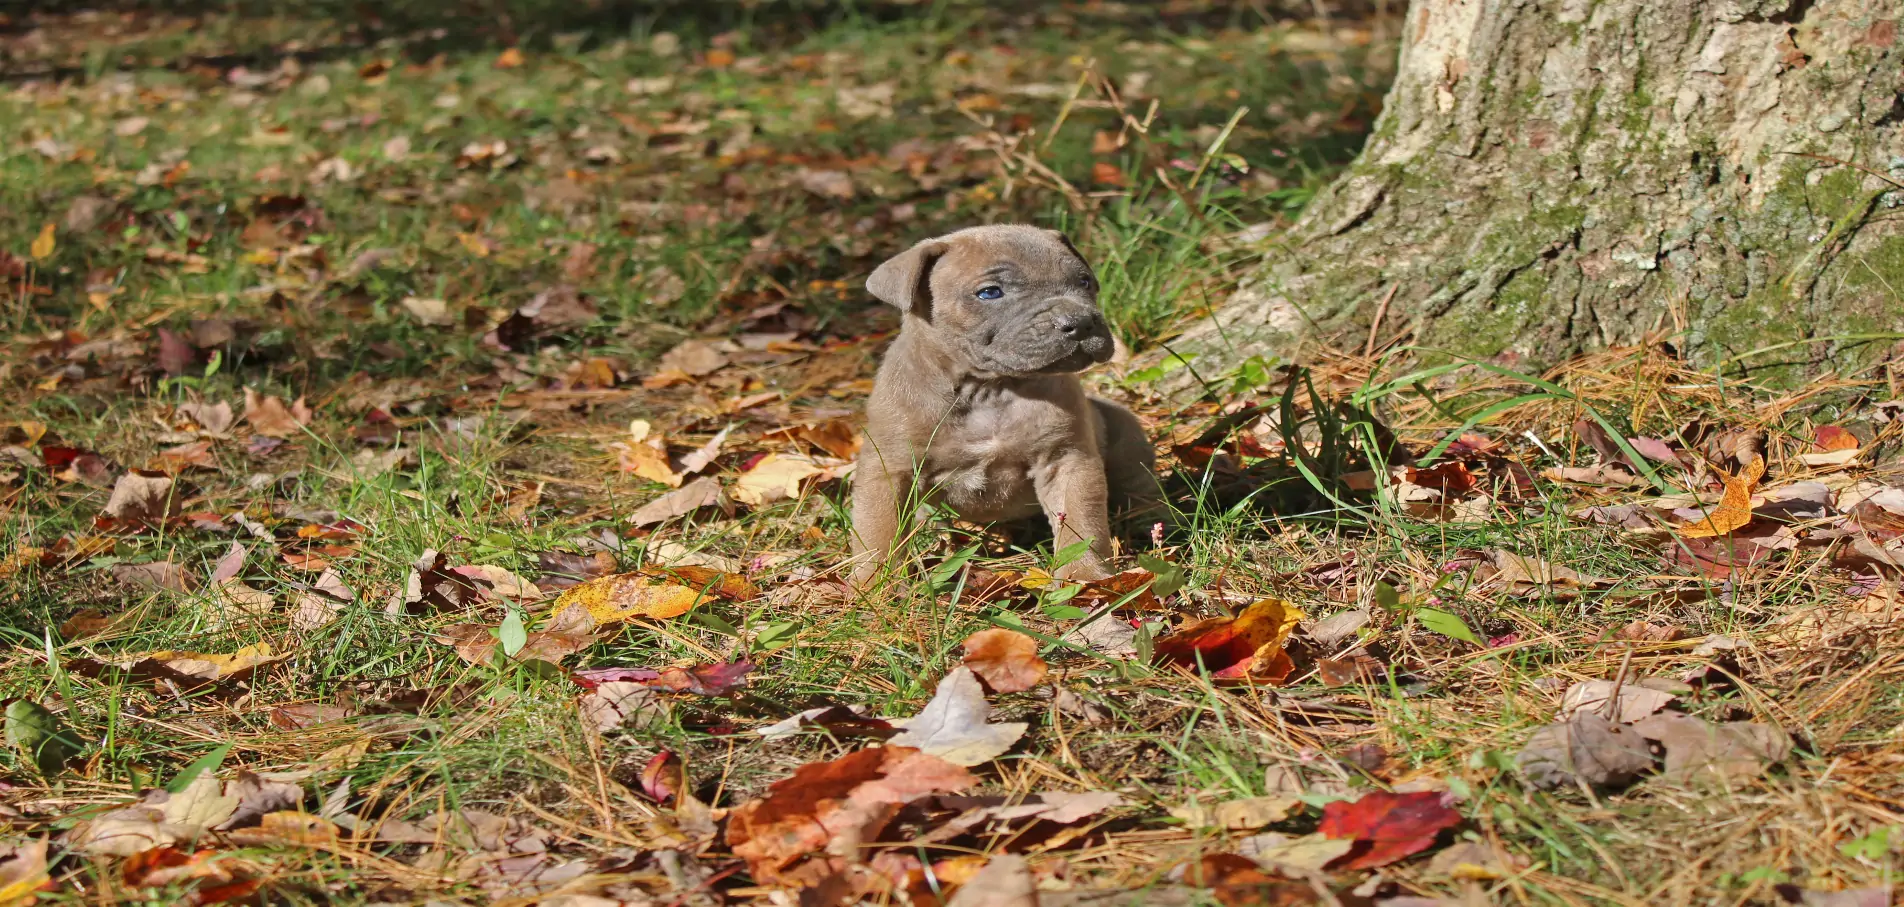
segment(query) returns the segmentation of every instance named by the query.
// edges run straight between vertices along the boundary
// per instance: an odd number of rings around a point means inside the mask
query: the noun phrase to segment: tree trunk
[[[1535,367],[1590,348],[1664,335],[1696,361],[1770,366],[1834,364],[1882,353],[1893,341],[1868,336],[1904,330],[1904,193],[1886,179],[1904,180],[1904,51],[1897,43],[1902,0],[1418,0],[1408,11],[1398,73],[1374,132],[1357,162],[1315,202],[1235,296],[1173,348],[1198,354],[1198,370],[1268,352],[1290,357],[1305,338],[1357,350],[1402,341],[1460,356],[1507,356]]]

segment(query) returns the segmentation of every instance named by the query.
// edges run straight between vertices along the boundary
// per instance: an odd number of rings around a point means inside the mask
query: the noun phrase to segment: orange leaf
[[[1679,536],[1686,538],[1705,538],[1726,535],[1750,523],[1752,518],[1751,496],[1766,469],[1763,456],[1755,456],[1752,462],[1742,469],[1739,474],[1725,477],[1725,489],[1720,503],[1708,513],[1705,520],[1678,527]]]
[[[1828,452],[1858,449],[1861,445],[1859,439],[1849,431],[1837,425],[1825,425],[1815,428],[1813,445],[1821,452]]]
[[[1265,598],[1249,606],[1234,618],[1214,618],[1193,622],[1158,640],[1154,652],[1158,663],[1195,667],[1200,664],[1216,679],[1275,684],[1285,679],[1294,666],[1282,649],[1294,628],[1306,616],[1298,607],[1279,599]]]
[[[965,653],[963,664],[970,669],[995,693],[1025,692],[1043,681],[1048,671],[1048,664],[1037,655],[1038,645],[1036,640],[1024,634],[1002,628],[992,628],[975,633],[964,642]]]
[[[1100,161],[1094,164],[1092,170],[1092,181],[1097,184],[1118,187],[1123,187],[1126,183],[1125,173],[1114,163]]]

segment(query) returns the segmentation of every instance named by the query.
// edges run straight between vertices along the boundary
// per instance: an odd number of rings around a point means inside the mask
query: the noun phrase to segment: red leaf
[[[684,767],[679,757],[665,750],[658,753],[647,762],[640,774],[639,780],[642,791],[657,802],[664,803],[672,799],[685,785],[686,780]]]
[[[1275,684],[1286,678],[1293,666],[1282,648],[1293,629],[1305,616],[1301,610],[1282,600],[1270,598],[1255,602],[1234,618],[1216,618],[1194,622],[1156,641],[1155,656],[1159,663],[1196,667],[1200,665],[1218,679],[1248,681]]]
[[[1352,839],[1358,843],[1355,848],[1329,865],[1330,869],[1365,869],[1383,866],[1431,847],[1440,831],[1452,827],[1460,821],[1461,815],[1447,805],[1445,794],[1437,792],[1394,793],[1372,792],[1355,801],[1336,801],[1325,805],[1319,832],[1329,839]]]
[[[724,695],[743,683],[746,676],[755,667],[750,661],[742,661],[685,667],[670,667],[659,670],[628,667],[613,667],[584,669],[573,672],[572,678],[579,686],[592,690],[607,682],[631,682],[644,684],[655,689],[701,695]]]

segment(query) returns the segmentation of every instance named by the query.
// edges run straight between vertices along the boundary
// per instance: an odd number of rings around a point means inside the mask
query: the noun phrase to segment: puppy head
[[[1090,268],[1063,233],[1024,225],[1000,225],[969,228],[921,243],[882,264],[867,280],[868,291],[908,313],[907,329],[929,332],[940,346],[979,370],[1013,376],[1075,372],[1111,357],[1114,343],[1097,304],[1097,283]]]

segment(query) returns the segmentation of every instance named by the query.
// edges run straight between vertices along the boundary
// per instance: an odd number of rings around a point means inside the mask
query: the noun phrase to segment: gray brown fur
[[[1050,519],[1057,548],[1088,538],[1090,551],[1059,571],[1069,579],[1101,578],[1109,573],[1112,510],[1150,504],[1160,497],[1154,471],[1154,450],[1132,412],[1086,393],[1076,373],[1111,357],[1114,343],[1097,304],[1097,283],[1088,265],[1062,233],[1030,226],[1001,225],[970,228],[920,243],[881,265],[866,281],[870,293],[904,311],[902,330],[880,367],[868,406],[866,436],[854,473],[854,580],[862,585],[878,573],[913,514],[900,512],[910,504],[943,503],[966,520],[981,522],[1044,514]],[[979,299],[978,290],[993,284],[1004,290],[1001,300]]]

